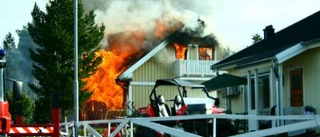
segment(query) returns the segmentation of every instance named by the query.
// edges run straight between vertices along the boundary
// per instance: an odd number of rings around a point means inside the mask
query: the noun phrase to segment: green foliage
[[[253,44],[254,44],[262,40],[262,37],[258,34],[257,33],[252,36]]]
[[[28,30],[34,42],[40,46],[34,50],[30,50],[30,55],[33,62],[33,76],[37,79],[38,83],[29,83],[29,87],[37,96],[35,103],[36,110],[42,110],[39,112],[35,112],[34,116],[38,123],[45,123],[50,122],[50,113],[42,113],[45,112],[50,112],[51,107],[50,104],[51,94],[56,92],[60,94],[61,112],[64,112],[65,114],[72,113],[73,109],[74,75],[74,27],[73,4],[73,0],[52,0],[46,7],[46,12],[40,10],[36,3],[31,14],[34,22],[28,24]],[[81,79],[88,77],[90,72],[94,72],[97,66],[101,61],[101,57],[96,58],[94,53],[103,37],[104,26],[99,26],[95,24],[94,19],[95,16],[92,11],[85,16],[83,6],[80,1],[78,4],[78,50],[80,54],[78,61],[79,63],[79,75],[80,85],[79,89],[82,89],[83,84]],[[90,91],[81,91],[79,94],[79,101],[81,106],[90,96],[91,92]]]
[[[3,48],[7,50],[5,51],[9,51],[9,52],[13,50],[14,48],[15,50],[15,44],[14,39],[11,33],[9,32],[5,37],[5,38],[3,42]]]
[[[21,105],[22,110],[23,124],[28,124],[32,122],[32,114],[34,110],[34,105],[32,101],[29,96],[28,96],[26,92],[23,92],[22,100],[19,101],[13,100],[13,92],[11,91],[8,92],[9,104],[9,111],[14,121],[17,115],[17,108],[19,108],[18,105],[21,104],[22,106]]]
[[[5,71],[6,73],[6,77],[9,78],[14,79],[14,77],[13,77],[17,70],[18,66],[16,63],[17,59],[15,58],[19,53],[16,48],[16,47],[13,36],[12,37],[11,33],[8,33],[5,37],[5,38],[3,42],[3,47],[5,51],[6,63],[6,70],[11,70],[9,71]],[[6,84],[6,87],[9,87],[8,84]],[[9,89],[5,89],[6,91]]]

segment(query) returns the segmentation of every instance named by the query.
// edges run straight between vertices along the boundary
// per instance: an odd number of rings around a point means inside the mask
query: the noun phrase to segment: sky
[[[252,35],[257,34],[263,35],[263,29],[267,26],[272,24],[276,32],[281,30],[306,17],[320,10],[320,0],[216,0],[215,5],[211,5],[212,11],[210,15],[213,21],[215,29],[215,35],[219,36],[223,44],[230,46],[232,50],[237,51],[242,49],[252,44]],[[27,23],[32,21],[31,12],[35,3],[36,2],[42,10],[44,10],[45,4],[48,0],[0,0],[0,35],[1,45],[2,47],[2,42],[8,32],[12,33],[15,39],[16,45],[18,42],[18,38],[15,31],[23,28]]]
[[[41,7],[43,7],[40,9],[45,9],[45,4],[47,0],[0,0],[0,6],[1,4],[0,13],[0,36],[1,46],[2,48],[2,44],[5,37],[9,32],[13,35],[15,39],[15,43],[18,44],[19,39],[16,33],[16,30],[21,30],[25,25],[26,27],[27,23],[32,21],[31,12],[35,4],[35,1]]]

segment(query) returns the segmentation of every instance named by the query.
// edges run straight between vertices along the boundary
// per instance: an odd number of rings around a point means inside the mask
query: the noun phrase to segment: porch
[[[216,72],[212,71],[210,68],[210,66],[218,62],[217,60],[178,60],[174,62],[174,76],[177,77],[186,77],[190,76],[205,77],[212,77],[216,75]]]

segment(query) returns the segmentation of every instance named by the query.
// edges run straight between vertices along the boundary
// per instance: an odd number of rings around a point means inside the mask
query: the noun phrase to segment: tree
[[[257,33],[252,36],[253,44],[254,44],[262,40],[262,37],[258,34]]]
[[[15,44],[14,39],[11,33],[9,32],[5,37],[4,41],[3,42],[3,48],[7,50],[8,51],[13,51],[11,50],[15,49]]]
[[[15,100],[13,99],[12,82],[6,82],[6,87],[5,91],[8,91],[6,95],[7,95],[9,103],[10,104],[9,111],[14,121],[18,113],[17,112],[17,104],[22,104],[23,106],[20,111],[22,112],[23,119],[23,123],[30,123],[32,120],[33,103],[29,97],[30,96],[27,96],[26,92],[23,93],[22,100]],[[17,66],[21,66],[21,64],[18,64],[18,56],[20,56],[20,52],[18,51],[14,41],[14,39],[11,33],[9,32],[5,37],[4,41],[3,42],[3,47],[6,53],[6,73],[6,78],[15,79],[16,79],[17,71],[20,68]],[[24,68],[19,67],[23,70]]]
[[[4,41],[3,42],[3,49],[4,49],[6,54],[6,58],[7,68],[10,67],[8,68],[12,68],[13,61],[12,59],[14,52],[16,48],[16,46],[14,40],[14,39],[11,33],[9,32],[5,37]],[[6,75],[10,77],[12,76],[12,72],[14,71],[9,71],[11,72],[7,72],[10,73]]]
[[[9,32],[5,37],[4,41],[3,42],[3,47],[5,51],[6,63],[6,70],[11,70],[9,71],[5,71],[6,73],[6,77],[8,78],[15,79],[14,75],[17,69],[18,65],[14,65],[16,64],[16,59],[15,57],[19,54],[16,48],[16,46],[14,40],[14,39],[11,33]],[[9,87],[13,84],[8,82],[5,87],[7,88],[4,90],[8,91],[9,90],[8,86]]]
[[[33,75],[39,83],[29,83],[28,85],[37,96],[35,103],[35,108],[34,117],[37,123],[45,123],[50,122],[51,118],[50,113],[42,113],[45,112],[51,112],[51,97],[52,93],[59,93],[60,95],[61,112],[65,116],[73,111],[74,68],[74,43],[74,31],[73,0],[51,0],[46,6],[46,12],[40,10],[36,3],[31,14],[33,19],[33,23],[28,23],[28,30],[34,42],[40,46],[34,50],[30,50],[30,55],[33,62]],[[95,53],[94,53],[103,37],[104,26],[97,26],[94,21],[95,16],[92,10],[88,14],[84,15],[84,9],[80,0],[78,6],[78,48],[80,56],[78,60],[79,64],[79,89],[82,89],[79,93],[79,101],[80,105],[89,98],[93,91],[85,91],[81,88],[84,84],[81,79],[86,78],[96,70],[96,66],[101,62],[101,57],[96,57]]]
[[[23,92],[22,100],[16,101],[18,100],[13,100],[13,96],[12,92],[9,92],[8,96],[9,100],[10,108],[9,106],[9,111],[13,120],[14,121],[17,115],[17,111],[20,111],[18,110],[17,109],[19,104],[21,104],[21,109],[23,110],[19,110],[22,112],[23,121],[23,124],[27,124],[31,123],[33,119],[32,120],[32,116],[34,109],[34,105],[32,101],[29,96],[28,96],[26,92]]]

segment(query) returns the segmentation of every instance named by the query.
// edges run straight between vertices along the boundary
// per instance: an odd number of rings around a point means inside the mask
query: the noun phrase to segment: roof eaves
[[[171,41],[170,37],[169,39],[166,39],[163,41],[156,47],[147,54],[137,62],[128,69],[125,71],[120,75],[119,75],[118,79],[122,80],[123,79],[130,79],[132,76],[133,71],[134,71],[139,67],[142,65],[152,57],[156,54],[162,49],[166,47]]]
[[[265,58],[258,60],[246,63],[238,65],[235,67],[237,69],[251,66],[264,63],[269,62],[270,61],[271,63],[274,58],[273,56],[271,57]]]
[[[282,63],[301,53],[305,51],[307,49],[302,45],[301,41],[300,43],[298,43],[291,47],[275,55],[275,59],[276,58],[278,63]]]
[[[310,49],[320,47],[320,39],[316,39],[312,40],[304,42],[297,43],[297,44],[279,53],[275,56],[277,60],[278,63],[282,63],[300,54],[301,53],[302,53]],[[316,44],[317,43],[319,44]]]
[[[223,68],[227,67],[228,68],[231,66],[236,66],[237,62],[239,62],[248,58],[250,58],[250,56],[248,57],[246,57],[239,59],[228,62],[227,62],[220,64],[219,63],[219,62],[211,66],[210,69],[214,70],[215,69],[220,69],[225,70]]]

